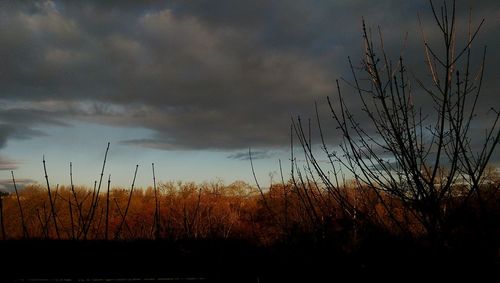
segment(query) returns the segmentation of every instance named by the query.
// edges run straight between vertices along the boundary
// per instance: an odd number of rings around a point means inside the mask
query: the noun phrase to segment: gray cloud
[[[48,111],[44,110],[24,108],[23,107],[13,108],[5,107],[5,104],[0,104],[0,149],[4,147],[9,139],[29,139],[35,137],[43,136],[46,134],[41,130],[35,128],[42,125],[50,125],[67,126],[67,123],[64,122],[57,117],[61,110]]]
[[[0,157],[0,171],[8,171],[17,169],[18,165],[18,162],[9,158],[1,156]]]
[[[427,4],[385,0],[372,3],[364,1],[279,1],[246,1],[237,3],[225,1],[151,1],[147,2],[125,1],[32,2],[28,3],[1,2],[0,9],[0,87],[4,106],[0,112],[0,149],[9,138],[29,138],[44,134],[36,126],[49,124],[64,125],[70,120],[84,120],[108,125],[142,127],[153,130],[154,135],[143,139],[122,141],[126,144],[162,149],[209,149],[236,150],[250,147],[257,148],[280,147],[288,143],[290,115],[312,116],[315,99],[325,109],[325,96],[335,94],[334,80],[341,76],[349,79],[347,55],[357,58],[362,54],[360,19],[363,15],[370,24],[381,25],[389,52],[397,57],[405,32],[409,32],[408,64],[421,75],[422,52],[417,31],[416,11],[420,11],[426,23],[424,27],[432,38],[432,21]],[[464,16],[469,5],[474,7],[474,15],[487,17],[487,24],[478,44],[489,43],[491,51],[500,48],[500,39],[496,36],[500,23],[496,1],[473,2],[463,0],[458,3]],[[485,87],[485,101],[495,101],[497,84],[493,78],[498,75],[499,56],[492,51]],[[357,100],[349,98],[354,106]]]
[[[273,157],[277,154],[275,152],[267,150],[254,150],[256,151],[251,151],[251,155],[252,159],[268,159]],[[248,151],[242,151],[240,152],[236,152],[231,154],[227,156],[227,158],[237,160],[249,160],[250,156]]]
[[[12,179],[0,179],[0,191],[11,193],[15,192],[15,190],[13,184]],[[16,179],[16,186],[18,190],[22,190],[26,185],[37,183],[34,180],[30,179]]]

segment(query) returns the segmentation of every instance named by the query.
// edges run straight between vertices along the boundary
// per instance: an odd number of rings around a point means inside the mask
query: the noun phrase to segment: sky
[[[51,184],[69,184],[69,162],[73,163],[73,176],[76,184],[91,186],[99,177],[107,142],[111,143],[105,175],[111,174],[112,185],[130,187],[136,163],[140,166],[136,185],[146,187],[152,184],[151,164],[155,163],[157,179],[161,181],[177,180],[201,182],[221,180],[226,183],[241,180],[254,184],[248,157],[248,148],[252,149],[257,176],[264,185],[279,178],[278,160],[282,160],[285,173],[289,171],[290,118],[296,116],[313,117],[315,101],[326,119],[326,97],[336,94],[335,80],[351,76],[347,57],[358,58],[363,54],[361,18],[373,29],[380,25],[388,53],[397,58],[407,35],[406,57],[409,66],[417,76],[422,76],[423,51],[419,33],[417,13],[421,16],[428,40],[438,40],[428,1],[293,0],[281,1],[181,0],[173,1],[0,1],[0,188],[10,189],[13,170],[19,185],[35,182],[45,184],[42,160],[44,155]],[[474,24],[486,20],[476,42],[480,56],[483,44],[488,46],[486,73],[480,107],[500,109],[498,96],[500,56],[495,50],[500,50],[500,8],[497,1],[463,1],[457,1],[460,28],[464,31],[470,7]],[[478,124],[489,119],[484,112],[479,118]],[[500,157],[496,152],[493,158],[496,163]],[[328,141],[335,145],[336,135]],[[424,100],[424,107],[433,107]]]

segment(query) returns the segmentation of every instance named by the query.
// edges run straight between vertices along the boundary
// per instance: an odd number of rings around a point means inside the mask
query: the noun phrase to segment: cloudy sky
[[[14,171],[19,182],[43,182],[42,155],[46,157],[51,183],[69,184],[69,162],[73,162],[74,176],[76,184],[91,185],[98,176],[107,142],[111,142],[106,174],[112,174],[113,184],[127,186],[131,181],[135,164],[140,164],[138,184],[145,187],[151,183],[151,162],[156,164],[157,177],[161,180],[226,181],[244,180],[251,182],[252,174],[247,156],[249,146],[255,153],[257,172],[265,183],[278,169],[278,158],[287,161],[290,117],[299,114],[307,117],[313,113],[315,100],[323,108],[326,96],[335,94],[335,79],[349,76],[347,57],[358,58],[362,54],[361,17],[372,27],[381,26],[388,51],[397,57],[407,32],[409,46],[405,52],[411,67],[418,73],[423,62],[418,32],[417,11],[421,15],[430,38],[435,34],[427,1],[290,0],[284,1],[259,0],[247,1],[222,0],[218,1],[0,1],[0,186],[9,186],[10,170]],[[460,19],[464,24],[470,7],[476,24],[485,17],[485,25],[476,44],[488,46],[484,99],[491,106],[498,106],[500,51],[500,8],[497,1],[464,1],[458,1]]]

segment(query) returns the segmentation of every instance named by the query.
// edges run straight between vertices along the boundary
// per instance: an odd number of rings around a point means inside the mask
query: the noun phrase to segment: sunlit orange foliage
[[[227,185],[219,181],[198,184],[191,182],[168,182],[157,185],[157,194],[160,214],[158,226],[155,222],[155,191],[152,187],[134,190],[126,218],[124,214],[130,194],[129,189],[111,188],[109,195],[109,208],[106,192],[101,191],[98,197],[93,189],[78,187],[73,188],[60,186],[53,190],[53,200],[60,239],[107,239],[129,240],[134,239],[166,239],[170,240],[189,239],[243,239],[265,244],[308,237],[319,239],[341,237],[355,239],[366,224],[373,225],[391,233],[399,233],[402,224],[404,230],[418,236],[425,230],[410,207],[404,206],[399,200],[388,195],[376,195],[373,191],[361,186],[347,185],[343,189],[346,199],[356,207],[356,215],[349,214],[325,189],[309,183],[299,188],[291,182],[283,184],[273,184],[261,195],[257,188],[240,181]],[[19,195],[28,234],[24,236],[20,211],[15,194],[3,195],[3,213],[6,239],[20,239],[24,237],[47,239],[57,239],[47,188],[32,184],[19,191]],[[493,205],[499,199],[498,186],[498,176],[492,173],[491,181],[484,184],[483,197]],[[450,220],[461,216],[453,212],[453,198],[449,201]],[[92,217],[92,199],[95,199],[95,209]],[[471,206],[470,211],[480,210]]]
[[[159,185],[158,194],[160,209],[160,237],[172,239],[186,238],[233,237],[245,237],[254,233],[255,226],[251,222],[256,218],[250,215],[258,209],[259,197],[254,188],[242,182],[224,185],[220,182],[197,184],[189,182],[170,182]],[[59,187],[55,193],[54,203],[61,239],[82,239],[87,229],[87,239],[105,239],[106,193],[99,193],[94,217],[90,219],[93,191],[86,188],[75,188],[74,192],[68,187]],[[108,228],[109,238],[132,239],[148,239],[154,237],[155,194],[153,188],[133,190],[128,215],[123,219],[130,191],[126,189],[116,188],[111,189],[109,196]],[[43,186],[31,185],[20,191],[20,200],[29,234],[31,238],[56,238],[47,191]],[[4,203],[3,212],[7,238],[23,238],[20,212],[15,193],[3,197]],[[118,236],[117,228],[123,220],[123,227]]]

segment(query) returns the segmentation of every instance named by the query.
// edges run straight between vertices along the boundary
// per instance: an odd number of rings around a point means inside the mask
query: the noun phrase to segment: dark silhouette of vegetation
[[[387,230],[393,232],[397,231],[407,237],[426,238],[430,244],[439,247],[449,246],[457,231],[465,223],[456,222],[458,215],[473,213],[479,227],[466,227],[470,231],[480,230],[490,237],[495,230],[490,221],[495,212],[488,202],[498,198],[498,185],[491,185],[491,181],[485,173],[500,137],[499,121],[500,111],[492,108],[493,120],[482,140],[472,131],[472,124],[477,116],[485,61],[486,47],[480,65],[475,72],[472,63],[472,44],[484,22],[473,28],[470,19],[463,46],[457,46],[457,21],[454,0],[451,6],[445,1],[437,11],[431,0],[431,9],[442,41],[441,45],[427,41],[424,31],[422,31],[425,59],[431,80],[430,85],[410,73],[402,54],[394,62],[385,51],[382,33],[378,28],[378,44],[374,43],[372,33],[363,20],[363,41],[365,49],[359,68],[348,58],[354,82],[347,82],[355,90],[362,112],[355,115],[337,79],[337,99],[328,98],[329,111],[341,138],[338,148],[332,148],[325,140],[325,131],[316,109],[321,148],[330,164],[328,170],[320,163],[321,155],[315,152],[311,140],[310,119],[307,130],[300,117],[293,121],[293,130],[299,140],[305,160],[305,166],[301,169],[292,152],[292,178],[294,186],[302,189],[303,201],[310,213],[311,221],[323,223],[323,216],[310,204],[313,190],[323,189],[331,195],[355,228],[359,221],[364,221],[386,225]],[[361,191],[377,199],[378,206],[372,206],[373,210],[362,211],[359,197]],[[358,192],[350,195],[345,189],[346,183],[338,178],[346,174],[353,176],[351,186]],[[378,214],[381,209],[386,216],[382,224],[374,215]],[[412,85],[418,85],[421,89],[415,89]],[[432,102],[432,107],[424,108]],[[472,212],[472,206],[478,211]]]

